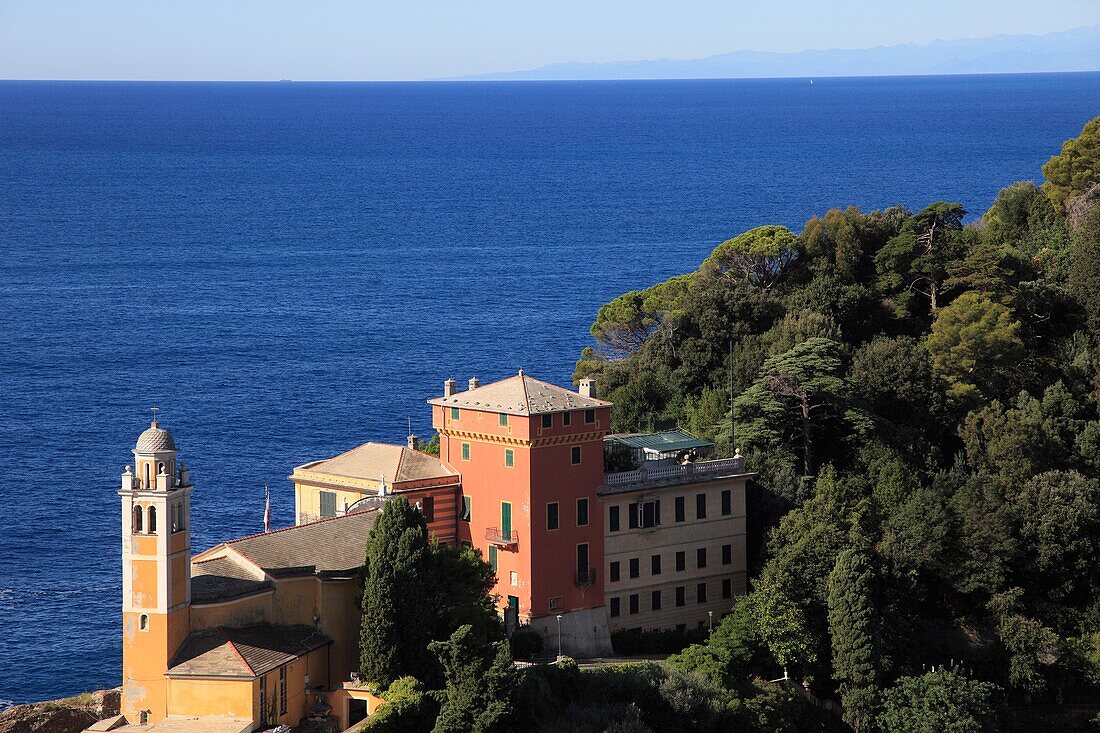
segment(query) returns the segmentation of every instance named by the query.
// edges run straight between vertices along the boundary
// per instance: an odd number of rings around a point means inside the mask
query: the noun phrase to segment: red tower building
[[[579,393],[528,377],[521,370],[517,376],[483,386],[471,378],[467,391],[457,391],[454,379],[444,383],[444,396],[432,399],[433,425],[440,435],[440,460],[462,476],[457,539],[478,548],[496,570],[501,607],[508,624],[529,623],[551,641],[560,639],[563,650],[573,654],[611,651],[600,568],[604,554],[602,509],[597,496],[604,480],[603,439],[609,428],[611,403],[595,399],[593,380],[582,380]]]

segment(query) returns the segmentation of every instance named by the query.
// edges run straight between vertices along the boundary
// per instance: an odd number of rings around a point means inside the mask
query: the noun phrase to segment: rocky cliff
[[[79,733],[98,720],[118,714],[119,710],[120,689],[93,692],[59,700],[14,706],[0,712],[0,733]]]

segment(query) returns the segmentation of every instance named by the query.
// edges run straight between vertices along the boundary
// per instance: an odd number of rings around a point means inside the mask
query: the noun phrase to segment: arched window
[[[162,474],[164,473],[165,465],[163,462],[159,462],[158,465],[158,475]]]
[[[143,512],[141,506],[135,506],[133,510],[132,529],[133,532],[141,532],[143,525]]]
[[[149,627],[149,617],[145,614],[141,614],[139,621],[139,627],[141,631],[148,631]]]
[[[151,479],[150,475],[151,469],[151,464],[147,462],[144,465],[144,488],[149,488],[151,485]]]
[[[152,534],[157,532],[157,524],[156,507],[150,506],[148,510],[148,533]]]

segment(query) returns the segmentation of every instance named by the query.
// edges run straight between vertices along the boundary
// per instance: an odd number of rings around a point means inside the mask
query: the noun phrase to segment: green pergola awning
[[[687,449],[709,447],[714,447],[712,442],[697,438],[683,431],[674,430],[648,434],[612,436],[607,439],[628,448],[648,450],[660,453],[676,452]]]

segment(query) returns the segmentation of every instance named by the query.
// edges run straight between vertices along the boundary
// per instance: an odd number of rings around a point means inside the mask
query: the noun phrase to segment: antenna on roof
[[[413,434],[411,424],[411,417],[407,417],[408,425],[407,436],[411,436]]]

